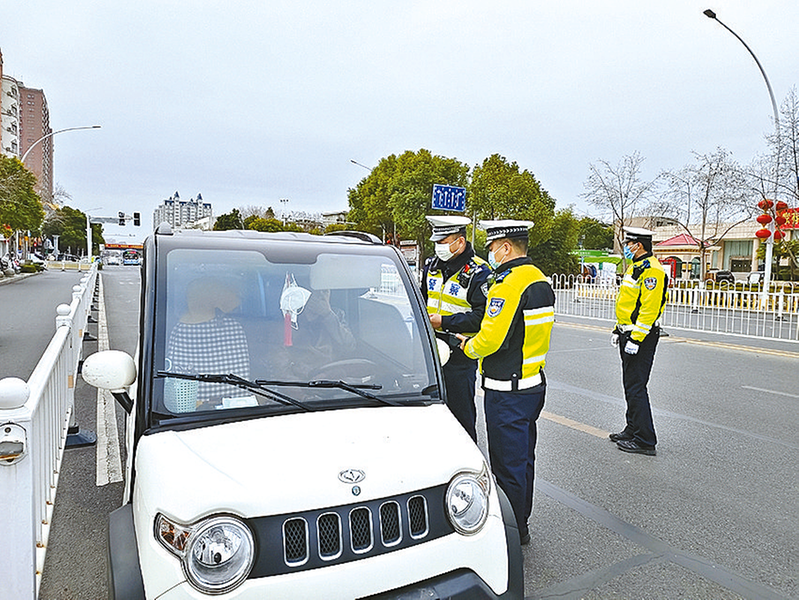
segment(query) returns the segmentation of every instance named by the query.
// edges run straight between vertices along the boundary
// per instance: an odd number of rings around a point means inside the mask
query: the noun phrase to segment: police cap
[[[634,227],[623,227],[623,231],[625,235],[623,242],[625,243],[630,242],[642,242],[647,241],[651,242],[654,232],[646,229]]]
[[[432,233],[430,240],[434,242],[438,242],[453,234],[457,234],[466,235],[466,227],[471,221],[468,217],[462,216],[426,216],[427,220],[431,223],[432,229]]]
[[[533,221],[513,220],[507,219],[505,220],[487,220],[479,222],[481,227],[486,230],[486,242],[487,244],[495,240],[507,238],[512,239],[528,239],[528,229],[534,225]]]

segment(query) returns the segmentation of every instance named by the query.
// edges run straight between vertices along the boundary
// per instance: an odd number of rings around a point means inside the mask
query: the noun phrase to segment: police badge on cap
[[[634,227],[622,227],[623,231],[625,235],[623,243],[649,241],[651,242],[654,232],[646,229]]]
[[[486,244],[498,239],[502,239],[506,238],[513,239],[528,239],[528,229],[534,225],[533,221],[513,220],[490,220],[480,221],[480,227],[486,230]]]
[[[462,216],[426,216],[427,220],[431,223],[432,229],[432,233],[430,240],[434,242],[438,242],[453,234],[461,234],[465,236],[466,232],[466,226],[472,222],[468,217]]]

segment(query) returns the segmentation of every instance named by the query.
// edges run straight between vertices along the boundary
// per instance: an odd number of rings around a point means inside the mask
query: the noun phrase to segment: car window
[[[351,391],[337,387],[292,386],[291,382],[340,381],[381,397],[416,400],[435,379],[429,343],[416,324],[421,321],[418,305],[409,294],[410,280],[405,280],[394,258],[326,250],[329,244],[318,244],[323,249],[311,256],[303,255],[301,262],[292,262],[292,255],[248,250],[173,249],[165,256],[156,304],[156,341],[154,351],[154,411],[177,415],[246,407],[276,407],[280,402],[241,386],[193,378],[199,375],[234,375],[250,382],[267,381],[263,386],[316,408],[343,399],[366,402]]]

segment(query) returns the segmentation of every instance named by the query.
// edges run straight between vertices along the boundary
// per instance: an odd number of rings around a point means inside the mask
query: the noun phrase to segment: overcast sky
[[[778,104],[799,81],[798,0],[679,0],[441,1],[139,0],[135,2],[30,0],[2,3],[0,37],[5,73],[46,92],[52,129],[101,124],[101,130],[69,132],[56,136],[54,178],[72,197],[71,205],[94,215],[142,212],[141,230],[105,226],[106,237],[139,242],[151,230],[153,209],[177,190],[186,201],[200,193],[219,215],[239,206],[260,205],[281,209],[280,198],[288,198],[288,210],[330,211],[347,209],[347,190],[369,173],[350,160],[372,167],[384,156],[421,148],[474,165],[496,152],[532,172],[561,208],[573,204],[580,213],[598,214],[581,199],[590,164],[604,158],[612,163],[638,150],[646,159],[644,177],[691,162],[691,151],[708,152],[722,145],[744,164],[765,149],[764,135],[774,129],[768,90],[755,62],[738,39],[701,13],[709,7],[754,50],[768,75]]]

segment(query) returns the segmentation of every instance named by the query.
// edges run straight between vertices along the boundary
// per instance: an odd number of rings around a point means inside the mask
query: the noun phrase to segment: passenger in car
[[[234,374],[247,379],[250,375],[250,359],[246,336],[243,328],[237,321],[227,315],[239,306],[240,298],[235,286],[213,277],[201,277],[190,282],[186,289],[187,309],[170,333],[167,344],[166,370],[186,374]],[[193,400],[196,408],[209,401],[220,402],[223,396],[239,396],[237,388],[224,384],[200,382],[183,382],[183,387],[196,383],[196,396]],[[185,398],[185,394],[175,395],[170,400],[169,385],[165,390],[165,402],[170,410],[181,412],[191,409],[191,398]]]

